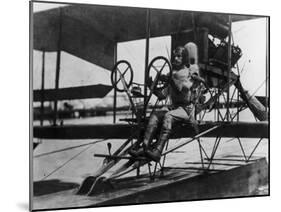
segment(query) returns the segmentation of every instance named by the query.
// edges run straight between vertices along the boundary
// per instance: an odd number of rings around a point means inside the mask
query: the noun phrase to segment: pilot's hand
[[[159,89],[155,88],[153,92],[154,94],[155,95],[156,95],[159,100],[162,100],[166,98],[167,97],[163,94],[161,89]]]
[[[205,80],[199,76],[195,74],[192,74],[191,77],[192,79],[200,82],[205,83]]]
[[[169,78],[167,75],[160,75],[159,78],[160,81],[164,82],[168,82]]]
[[[160,75],[158,79],[160,81],[164,82],[168,82],[169,78],[167,75]],[[152,77],[149,77],[147,81],[147,85],[151,88],[151,87],[153,83],[153,81]]]

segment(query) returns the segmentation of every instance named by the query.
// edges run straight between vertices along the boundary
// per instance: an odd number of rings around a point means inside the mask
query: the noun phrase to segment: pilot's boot
[[[159,162],[161,158],[164,147],[169,138],[170,133],[171,132],[167,130],[166,132],[166,129],[164,133],[164,131],[161,132],[160,137],[155,148],[151,150],[152,149],[147,149],[145,153],[147,157],[148,157],[152,160],[156,162]]]
[[[191,114],[190,117],[189,121],[195,133],[195,135],[199,134],[200,130],[199,132],[199,125],[198,127],[199,122],[196,120],[195,119]]]
[[[138,148],[140,149],[132,149],[127,152],[133,157],[140,157],[145,155],[145,149],[142,147]]]
[[[172,128],[172,123],[173,119],[171,115],[167,113],[164,118],[163,123],[163,124],[159,138],[157,144],[156,148],[152,149],[153,150],[148,149],[145,153],[147,157],[156,162],[159,162],[161,158],[161,155],[165,145],[169,138]]]
[[[161,158],[161,153],[163,152],[159,149],[161,148],[156,147],[155,149],[151,150],[147,149],[145,153],[147,157],[156,162],[159,162]]]

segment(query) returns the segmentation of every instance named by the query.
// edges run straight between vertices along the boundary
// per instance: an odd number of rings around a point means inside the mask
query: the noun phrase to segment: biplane
[[[197,194],[193,197],[175,189],[179,189],[183,182],[190,184],[194,178],[187,177],[186,170],[196,170],[199,175],[212,177],[216,174],[224,172],[216,167],[221,163],[230,168],[229,162],[236,162],[236,167],[250,167],[248,173],[256,175],[255,165],[259,164],[263,168],[259,170],[260,175],[257,184],[264,183],[267,179],[267,165],[264,158],[255,158],[254,154],[262,139],[269,138],[269,105],[268,96],[263,97],[251,95],[244,89],[241,83],[238,62],[242,55],[242,49],[235,45],[232,36],[232,23],[234,22],[266,17],[242,15],[154,9],[104,6],[92,5],[72,5],[39,12],[33,14],[33,49],[45,52],[57,52],[55,89],[43,89],[33,91],[33,102],[41,102],[40,116],[44,117],[44,101],[54,101],[54,109],[51,114],[53,121],[51,125],[33,126],[33,138],[52,139],[89,139],[98,138],[107,139],[112,138],[126,140],[112,153],[111,143],[107,143],[108,154],[94,154],[95,157],[103,158],[103,164],[92,175],[87,177],[74,192],[78,197],[87,196],[87,204],[82,206],[97,205],[135,203],[192,199],[197,198],[212,198],[211,194],[201,196]],[[150,39],[163,36],[171,36],[171,49],[184,45],[189,42],[195,43],[198,49],[191,49],[189,60],[198,65],[200,69],[200,74],[207,83],[198,85],[198,98],[195,105],[196,119],[196,126],[186,123],[181,123],[174,127],[170,140],[167,144],[161,158],[160,162],[154,162],[149,158],[144,156],[134,157],[127,153],[132,149],[141,145],[143,135],[149,116],[153,111],[165,106],[168,102],[158,100],[153,94],[154,89],[158,89],[167,86],[166,82],[161,81],[160,76],[172,72],[171,58],[160,55],[150,60]],[[58,114],[57,103],[62,100],[94,98],[101,98],[107,95],[112,90],[114,90],[113,113],[113,124],[58,125]],[[102,84],[67,88],[59,88],[60,57],[62,50],[111,71],[110,79],[111,86]],[[129,60],[117,60],[117,43],[141,39],[145,39],[145,60],[143,76],[144,80],[143,84],[134,81],[135,72]],[[187,168],[165,167],[168,154],[179,150],[189,144],[198,142],[200,160],[195,166]],[[236,138],[243,156],[231,158],[217,158],[216,153],[222,137]],[[129,101],[131,113],[131,117],[116,121],[116,112],[118,108],[116,104],[117,93],[125,93]],[[239,113],[247,108],[251,110],[257,122],[239,122]],[[241,138],[257,138],[257,142],[250,154],[246,155]],[[202,137],[215,138],[210,154],[203,146]],[[123,191],[122,196],[115,194],[111,196],[107,193],[116,191],[117,187]],[[212,121],[204,119],[206,113],[213,113],[214,117]],[[147,174],[140,174],[141,167],[147,167]],[[136,172],[136,177],[126,177],[128,173]],[[173,144],[174,138],[181,138],[181,142]],[[148,78],[152,79],[152,86],[147,86]],[[167,181],[168,176],[173,176],[173,180]],[[191,189],[203,190],[200,186]],[[108,171],[121,164],[112,172]],[[231,172],[235,169],[227,169],[223,170]],[[204,97],[203,101],[199,101],[199,97]],[[126,183],[131,185],[126,188]],[[161,191],[157,197],[157,191]]]

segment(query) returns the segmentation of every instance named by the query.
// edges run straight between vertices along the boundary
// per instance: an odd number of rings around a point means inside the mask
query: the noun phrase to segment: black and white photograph
[[[269,174],[270,164],[269,139],[270,85],[269,35],[270,17],[265,15],[196,11],[190,6],[190,10],[185,10],[141,7],[91,4],[30,1],[30,8],[30,123],[30,209],[34,211],[47,210],[89,208],[96,207],[200,201],[247,197],[264,198],[270,195],[270,183]]]

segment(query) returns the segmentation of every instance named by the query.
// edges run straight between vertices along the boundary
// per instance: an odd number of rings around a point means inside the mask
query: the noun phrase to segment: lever
[[[107,147],[108,149],[109,155],[111,155],[111,151],[112,145],[109,141],[109,143],[107,143]]]

